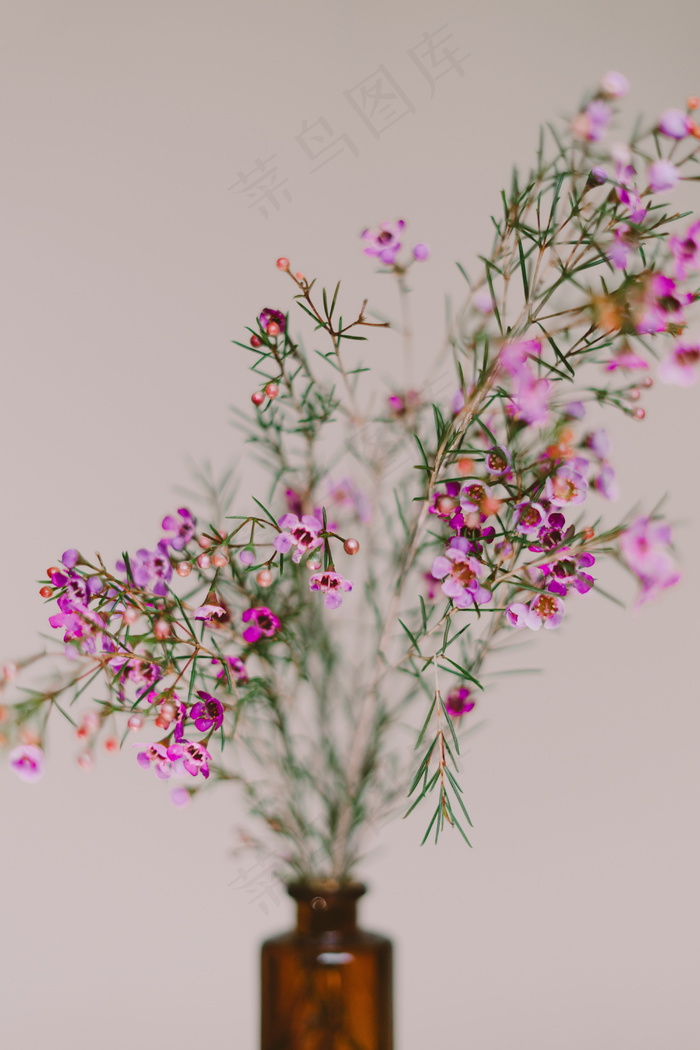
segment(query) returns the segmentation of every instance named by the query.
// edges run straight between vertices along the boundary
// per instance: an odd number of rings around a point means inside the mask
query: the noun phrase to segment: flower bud
[[[640,421],[644,419],[646,415],[646,413],[644,409],[640,407],[637,407],[631,411],[631,415],[635,420]]]
[[[39,593],[41,597],[47,599],[51,597],[53,593],[53,589],[48,586],[44,586],[40,589]]]
[[[144,722],[144,718],[139,714],[135,714],[130,717],[127,724],[129,729],[133,731],[137,731],[143,726]]]
[[[196,560],[197,564],[200,569],[208,569],[211,565],[211,558],[207,553],[203,553],[198,556]]]
[[[109,752],[114,752],[118,750],[119,745],[118,740],[114,737],[109,737],[104,741],[104,745],[105,749]]]
[[[276,264],[277,268],[283,271],[288,271],[290,264],[288,259],[284,257],[277,258]]]
[[[273,575],[271,571],[267,569],[264,569],[257,573],[256,580],[259,586],[265,588],[271,586],[273,579]]]
[[[218,549],[212,557],[212,564],[217,568],[223,568],[228,562],[228,552],[224,549]]]
[[[311,572],[315,572],[321,569],[321,562],[316,559],[309,559],[307,562],[307,567]]]
[[[89,752],[83,752],[77,756],[76,762],[78,766],[85,771],[89,771],[93,765],[93,758]]]
[[[640,399],[641,395],[641,391],[638,388],[634,387],[628,391],[626,396],[629,400],[636,401]]]
[[[55,574],[59,573],[61,570],[56,566],[51,566],[46,570],[46,574],[49,579]]]
[[[262,341],[257,335],[253,334],[250,339],[250,343],[252,347],[257,349],[262,345]]]
[[[641,385],[646,388],[651,388],[653,385],[653,379],[650,377],[645,377],[643,380]]]
[[[295,278],[298,282],[302,283],[306,281],[305,275],[301,272],[296,272],[294,276],[295,276]]]
[[[700,107],[700,99],[696,96],[689,96],[686,102],[687,108],[692,111]]]
[[[187,561],[182,561],[176,564],[176,572],[179,576],[184,578],[188,576],[192,570],[192,566],[191,562]]]
[[[211,539],[204,535],[200,535],[197,540],[198,544],[201,548],[205,550],[211,547],[212,543]]]
[[[469,476],[474,471],[474,462],[471,458],[464,456],[459,459],[457,463],[457,467],[459,474],[463,477]]]
[[[353,555],[357,554],[360,548],[360,545],[358,540],[354,538],[347,538],[343,544],[344,550],[348,555]]]
[[[130,625],[136,622],[139,616],[139,610],[132,606],[129,606],[122,611],[122,618],[125,624]]]
[[[280,333],[280,327],[278,323],[274,321],[272,321],[267,324],[266,330],[267,334],[271,337],[277,337]]]
[[[167,638],[170,633],[170,625],[166,620],[161,618],[154,622],[153,629],[154,637],[159,640]]]
[[[589,541],[593,539],[595,535],[594,528],[588,527],[582,530],[582,536],[584,540]]]
[[[435,506],[438,514],[443,515],[447,515],[453,512],[457,508],[458,504],[456,500],[449,496],[445,495],[441,495],[437,500]]]
[[[269,382],[265,388],[265,392],[270,399],[274,399],[278,396],[279,392],[279,388],[277,384],[273,382]]]
[[[261,406],[266,398],[263,393],[259,391],[255,391],[251,396],[251,400],[253,404],[257,407]]]

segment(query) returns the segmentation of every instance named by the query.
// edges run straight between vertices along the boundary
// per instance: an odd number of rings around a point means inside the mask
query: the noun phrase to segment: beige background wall
[[[426,357],[440,339],[443,291],[461,292],[454,259],[467,263],[490,242],[488,216],[513,161],[528,162],[539,121],[565,111],[609,68],[624,70],[633,84],[630,108],[658,112],[700,91],[697,7],[677,1],[636,4],[393,2],[235,4],[221,1],[2,3],[3,209],[1,479],[2,652],[6,658],[29,652],[46,619],[35,581],[68,545],[109,556],[152,541],[163,513],[179,504],[172,487],[187,483],[187,457],[220,467],[242,454],[227,406],[248,396],[245,362],[228,342],[285,288],[272,262],[281,253],[328,284],[343,276],[349,294],[392,306],[391,289],[376,278],[356,239],[363,226],[402,215],[434,251],[415,307]],[[700,1043],[697,997],[699,776],[697,663],[700,505],[697,462],[699,391],[660,388],[648,402],[648,422],[612,421],[625,510],[641,495],[649,505],[667,491],[685,574],[683,584],[636,618],[599,598],[581,603],[564,631],[537,639],[526,660],[544,674],[505,681],[480,704],[481,728],[465,752],[463,780],[476,826],[471,852],[455,838],[419,850],[423,817],[387,828],[367,864],[366,922],[396,937],[399,1050],[419,1050],[428,1045],[479,1050],[694,1050]],[[76,768],[74,739],[60,730],[53,738],[48,774],[32,788],[0,769],[0,1022],[3,1046],[84,1050],[204,1045],[252,1050],[256,1040],[257,946],[264,935],[289,924],[292,910],[270,892],[264,872],[249,872],[229,852],[241,808],[224,790],[181,813],[127,755],[105,757],[90,775]],[[350,103],[382,65],[403,92],[405,114],[375,135]],[[237,178],[273,153],[288,196],[267,219],[236,188]],[[409,54],[444,24],[462,65],[431,86]],[[344,151],[312,162],[296,138],[324,119]],[[608,585],[631,597],[630,583],[610,570]]]

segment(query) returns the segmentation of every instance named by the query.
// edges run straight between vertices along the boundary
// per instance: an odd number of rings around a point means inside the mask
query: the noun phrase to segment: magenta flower
[[[189,716],[193,721],[196,728],[199,732],[206,732],[212,729],[217,729],[222,725],[224,716],[224,706],[219,700],[207,693],[200,690],[195,694],[201,699],[191,707]]]
[[[45,757],[43,751],[35,745],[22,745],[11,750],[8,757],[10,766],[19,777],[27,782],[37,781],[43,775],[45,766]]]
[[[680,173],[678,168],[671,161],[662,159],[651,164],[648,170],[648,180],[650,188],[653,192],[658,192],[673,189],[677,184],[680,179]]]
[[[598,141],[603,137],[612,116],[612,112],[608,104],[600,99],[594,99],[587,105],[586,109],[578,114],[572,121],[572,133],[576,139],[592,142]]]
[[[174,537],[165,537],[163,542],[174,550],[181,551],[193,537],[195,532],[196,520],[188,509],[183,507],[177,510],[178,518],[169,514],[162,520],[162,527],[166,532],[174,533]]]
[[[517,373],[514,378],[514,387],[510,402],[505,409],[513,419],[518,420],[531,424],[542,424],[546,422],[549,412],[549,402],[552,386],[551,382],[545,378],[536,378],[530,367],[524,366]]]
[[[641,198],[634,181],[635,170],[630,161],[630,152],[628,147],[620,145],[614,148],[612,152],[616,161],[615,178],[617,185],[616,193],[619,201],[629,210],[629,218],[632,223],[639,224],[646,218],[647,210],[641,203]]]
[[[605,168],[597,165],[592,167],[590,172],[589,181],[595,184],[600,185],[604,184],[608,179],[608,174]]]
[[[167,751],[167,758],[176,766],[174,773],[178,772],[177,766],[181,765],[190,775],[195,776],[201,773],[206,780],[209,776],[209,764],[212,756],[202,744],[183,740],[170,746]]]
[[[641,589],[634,607],[636,607],[657,596],[662,590],[674,585],[681,579],[680,575],[668,550],[671,540],[671,529],[667,523],[653,520],[647,517],[640,517],[633,522],[620,538],[620,549],[624,561],[640,582]]]
[[[402,245],[400,237],[405,226],[404,220],[399,220],[393,223],[386,222],[381,224],[377,230],[365,229],[360,237],[365,243],[364,254],[377,257],[386,265],[393,266]]]
[[[454,537],[444,554],[435,558],[430,569],[434,578],[442,581],[442,592],[451,599],[457,608],[464,609],[471,607],[475,604],[486,604],[491,601],[492,594],[480,584],[480,580],[484,573],[484,566],[468,553],[470,549],[470,542],[464,537]]]
[[[451,718],[460,717],[474,709],[475,701],[471,698],[471,690],[463,686],[454,689],[449,692],[445,700],[445,709]]]
[[[323,529],[323,521],[311,515],[305,515],[300,518],[294,514],[286,514],[281,517],[278,523],[284,531],[278,533],[273,543],[274,548],[280,553],[286,554],[294,547],[295,549],[291,559],[296,563],[300,561],[303,555],[323,544],[323,539],[318,535]]]
[[[511,459],[509,451],[503,446],[495,446],[488,451],[485,458],[485,465],[491,475],[502,476],[509,473],[511,465]]]
[[[150,743],[148,744],[135,744],[132,746],[143,748],[136,757],[138,763],[142,768],[147,769],[153,768],[156,775],[159,779],[169,779],[172,774],[172,764],[167,751],[163,745],[156,743]]]
[[[545,521],[541,522],[535,537],[529,536],[536,541],[530,544],[528,549],[535,552],[542,552],[552,550],[560,547],[564,541],[564,532],[566,525],[565,516],[559,511],[554,511],[547,514]],[[538,507],[542,510],[538,505],[529,505]]]
[[[615,71],[610,71],[601,79],[601,91],[605,96],[615,99],[621,98],[626,95],[629,89],[629,81],[625,75]]]
[[[529,539],[535,539],[539,534],[541,528],[545,522],[546,514],[545,509],[538,503],[523,502],[515,506],[516,515],[515,526],[517,531]]]
[[[342,602],[344,593],[352,590],[353,586],[351,582],[335,571],[326,570],[312,575],[309,580],[309,586],[311,591],[320,591],[325,594],[324,601],[325,607],[333,609],[339,607]]]
[[[242,615],[242,620],[250,625],[243,633],[244,640],[249,644],[253,644],[263,637],[272,637],[281,627],[280,620],[266,607],[256,607],[247,609]]]
[[[427,245],[423,243],[419,243],[414,246],[413,251],[413,256],[416,261],[424,261],[428,259],[430,254],[430,250]]]
[[[529,605],[519,602],[512,603],[507,609],[504,615],[508,623],[517,629],[526,628],[535,631],[539,630],[543,625],[545,629],[554,629],[561,624],[565,610],[563,601],[557,595],[550,592],[543,592],[535,597]]]
[[[172,568],[168,552],[168,540],[160,540],[155,550],[139,549],[129,562],[133,581],[138,587],[145,588],[150,587],[154,595],[165,596],[168,592],[167,585],[172,576]],[[119,560],[116,564],[117,572],[126,573],[126,566],[124,560]]]
[[[78,641],[78,647],[84,653],[92,655],[97,651],[97,640],[104,630],[106,625],[102,617],[93,610],[83,607],[75,607],[72,611],[62,612],[49,617],[49,625],[54,628],[63,628],[65,632],[63,642]]]
[[[660,363],[658,371],[659,378],[665,383],[687,387],[696,383],[698,376],[697,367],[700,360],[700,344],[684,344],[679,342],[672,349],[668,356]]]
[[[639,316],[637,320],[637,331],[641,334],[666,331],[668,324],[680,325],[684,324],[683,308],[693,301],[692,293],[678,293],[676,282],[671,278],[659,272],[654,272],[648,280],[645,287]]]
[[[628,346],[623,346],[605,366],[605,371],[614,371],[618,369],[625,371],[647,370],[649,365],[641,356],[637,354]]]
[[[683,238],[671,236],[668,241],[668,246],[675,260],[675,276],[677,280],[684,280],[688,275],[689,270],[697,269],[700,265],[700,220],[690,226]]]
[[[600,472],[597,477],[593,480],[593,486],[604,498],[610,501],[616,501],[619,497],[619,490],[614,469],[610,464],[605,463],[601,467]]]
[[[550,577],[547,590],[552,593],[565,597],[569,587],[573,587],[579,594],[586,594],[594,585],[594,580],[584,569],[589,568],[595,564],[595,557],[587,551],[576,553],[569,551],[550,565],[540,567],[545,571],[545,576]]]
[[[503,344],[498,358],[500,367],[511,376],[515,377],[524,369],[528,368],[528,360],[532,357],[539,357],[542,348],[540,339],[532,339]]]
[[[280,333],[284,333],[286,328],[286,318],[284,313],[278,310],[271,308],[264,308],[258,317],[258,321],[262,329],[266,330],[268,325],[272,322],[276,322],[279,327]]]
[[[220,619],[227,616],[227,609],[213,601],[208,601],[194,611],[194,619],[209,622],[213,619]]]
[[[371,504],[366,494],[355,482],[351,477],[345,477],[335,483],[328,478],[327,485],[328,496],[327,501],[356,515],[359,522],[366,523],[370,521],[372,514]]]
[[[248,674],[244,663],[239,657],[225,656],[224,661],[228,668],[228,672],[230,679],[234,682],[243,684],[248,681]],[[216,674],[217,679],[227,680],[227,674],[226,670],[223,666],[220,671]],[[212,659],[212,664],[218,664],[221,662],[217,659]]]
[[[613,231],[613,242],[609,246],[606,252],[607,257],[615,268],[624,270],[627,266],[630,254],[633,249],[633,244],[629,237],[630,227],[625,223],[620,223]]]
[[[552,504],[559,507],[579,504],[585,501],[588,489],[588,483],[584,476],[569,466],[563,466],[554,474],[547,477],[545,484],[545,492],[547,497]]]
[[[668,137],[678,140],[685,138],[689,133],[691,125],[687,116],[684,112],[678,109],[669,109],[662,114],[658,126],[661,133]]]

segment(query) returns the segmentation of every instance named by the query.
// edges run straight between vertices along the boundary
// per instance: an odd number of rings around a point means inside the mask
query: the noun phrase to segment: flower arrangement
[[[405,221],[386,222],[361,234],[364,250],[395,283],[401,305],[406,381],[379,395],[357,343],[382,340],[389,324],[366,309],[342,316],[340,286],[322,292],[284,257],[276,261],[295,310],[264,308],[235,347],[252,355],[253,413],[240,419],[248,441],[269,470],[271,485],[233,515],[220,498],[213,519],[198,520],[187,506],[165,516],[153,546],[124,553],[111,569],[102,559],[69,549],[47,571],[39,593],[52,607],[49,623],[63,645],[57,682],[23,687],[0,710],[10,765],[27,782],[42,776],[51,713],[68,718],[81,742],[77,762],[89,769],[98,750],[132,749],[141,768],[170,783],[172,803],[183,805],[214,782],[235,781],[260,829],[247,840],[263,849],[272,835],[282,875],[348,878],[359,860],[365,828],[396,809],[429,805],[425,840],[452,826],[466,838],[470,822],[458,778],[459,739],[483,693],[483,669],[523,631],[554,630],[565,622],[569,602],[601,590],[594,574],[606,556],[624,564],[638,583],[637,606],[678,582],[669,526],[654,510],[609,527],[600,521],[605,502],[618,498],[609,438],[598,417],[613,408],[639,424],[653,366],[660,381],[687,387],[697,380],[700,346],[688,334],[689,312],[700,294],[692,283],[700,265],[700,223],[674,211],[665,201],[681,181],[697,181],[700,128],[693,118],[697,97],[610,147],[605,143],[628,82],[610,72],[565,127],[542,132],[534,168],[502,194],[492,248],[473,277],[460,267],[468,292],[447,331],[443,349],[415,383],[408,281],[431,254],[424,243],[407,246]],[[35,657],[3,667],[4,687],[37,662]],[[414,750],[398,737],[412,724]]]

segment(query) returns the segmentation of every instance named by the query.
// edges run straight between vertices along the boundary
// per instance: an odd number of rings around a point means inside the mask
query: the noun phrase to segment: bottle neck
[[[341,884],[330,881],[305,884],[297,883],[287,886],[288,892],[297,902],[297,932],[312,936],[333,933],[347,933],[356,930],[357,908],[357,899],[366,892],[366,887],[359,883],[349,883]]]

